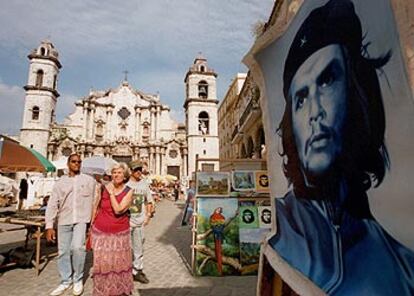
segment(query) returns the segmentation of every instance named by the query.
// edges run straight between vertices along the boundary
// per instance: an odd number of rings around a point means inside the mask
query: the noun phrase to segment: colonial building
[[[234,148],[232,144],[232,134],[235,128],[238,124],[238,115],[235,111],[235,106],[239,96],[241,90],[244,84],[246,77],[247,73],[237,73],[236,77],[232,81],[228,89],[226,94],[220,104],[218,112],[219,114],[218,123],[219,127],[220,151],[220,159],[230,159],[237,158],[237,152]]]
[[[61,65],[58,59],[58,53],[51,42],[46,40],[29,55],[30,65],[28,83],[25,87],[26,93],[23,121],[20,137],[22,144],[36,149],[52,161],[76,151],[84,157],[99,155],[111,157],[119,161],[141,160],[146,163],[150,172],[156,174],[173,174],[180,178],[189,175],[187,163],[194,163],[194,153],[188,161],[188,149],[206,142],[201,139],[217,136],[216,115],[214,115],[215,97],[215,74],[208,69],[203,59],[204,70],[198,69],[189,71],[186,76],[187,96],[185,105],[189,126],[187,135],[185,125],[176,123],[170,116],[170,108],[161,103],[159,95],[144,93],[133,88],[126,79],[116,88],[99,91],[92,91],[75,103],[75,110],[60,124],[55,122],[54,115],[58,96],[57,81]],[[200,96],[200,86],[205,87],[206,98]],[[198,100],[208,101],[206,108]],[[205,126],[201,133],[200,117]],[[191,143],[187,147],[187,138]],[[196,58],[197,63],[196,67],[200,67]]]
[[[217,74],[209,67],[205,58],[200,55],[194,60],[193,64],[189,69],[185,77],[186,93],[186,99],[184,105],[186,117],[188,152],[188,157],[189,177],[192,177],[192,173],[198,170],[207,171],[219,170],[219,144],[217,120],[218,101],[216,91],[216,80]],[[200,161],[196,168],[196,157],[212,159],[209,161]]]
[[[265,139],[262,118],[262,114],[259,101],[260,95],[259,89],[249,74],[237,74],[230,86],[219,108],[219,118],[218,120],[220,128],[220,159],[266,159],[265,144]]]

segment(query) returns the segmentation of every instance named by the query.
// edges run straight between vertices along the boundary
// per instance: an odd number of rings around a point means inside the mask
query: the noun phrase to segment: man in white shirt
[[[86,225],[90,222],[96,183],[92,177],[80,173],[81,163],[81,157],[77,154],[73,154],[68,157],[67,165],[68,167],[68,174],[61,177],[55,184],[46,211],[46,239],[53,242],[56,240],[56,232],[53,225],[57,223],[58,241],[58,268],[61,278],[61,282],[59,286],[49,294],[53,296],[61,295],[73,285],[73,295],[81,295],[83,292],[83,279],[84,265],[86,253],[85,246],[85,241]]]
[[[142,178],[142,172],[143,166],[141,162],[137,161],[134,161],[129,164],[131,171],[131,176],[129,181],[127,184],[133,191],[133,201],[130,210],[130,217],[131,237],[133,253],[133,272],[134,280],[143,283],[150,283],[143,271],[143,255],[144,233],[144,226],[148,224],[151,217],[152,208],[154,201],[147,181]]]

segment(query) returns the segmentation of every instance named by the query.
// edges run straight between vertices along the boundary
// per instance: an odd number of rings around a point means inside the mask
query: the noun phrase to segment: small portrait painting
[[[269,206],[259,206],[258,209],[259,223],[259,227],[262,228],[271,228],[272,218],[271,207]]]
[[[258,216],[257,207],[255,206],[240,206],[239,210],[240,224],[240,228],[258,228],[259,224],[258,220]]]
[[[269,187],[270,189],[269,182],[268,171],[255,171],[255,177],[256,191],[259,192],[269,192]]]

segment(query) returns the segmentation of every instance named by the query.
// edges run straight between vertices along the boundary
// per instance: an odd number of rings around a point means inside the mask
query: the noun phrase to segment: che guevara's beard
[[[337,197],[337,196],[341,182],[344,182],[343,177],[339,169],[337,164],[335,163],[326,171],[322,173],[318,174],[314,174],[309,171],[305,171],[302,167],[301,170],[306,188],[307,186],[307,190],[314,198],[321,199],[331,199]]]

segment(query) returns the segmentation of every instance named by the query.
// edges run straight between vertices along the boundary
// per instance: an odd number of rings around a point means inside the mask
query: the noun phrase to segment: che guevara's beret
[[[318,50],[326,46],[333,44],[340,44],[346,47],[351,55],[360,54],[362,43],[362,32],[360,20],[356,14],[353,3],[348,0],[331,0],[324,5],[313,10],[303,22],[295,36],[288,53],[285,63],[283,78],[283,90],[286,101],[289,96],[289,91],[292,80],[296,72],[299,68],[307,59],[310,56]]]

